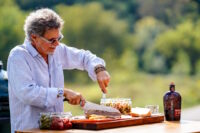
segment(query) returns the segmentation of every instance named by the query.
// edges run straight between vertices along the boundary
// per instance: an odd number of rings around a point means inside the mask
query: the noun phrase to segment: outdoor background
[[[106,67],[110,74],[111,78],[107,96],[109,98],[132,98],[132,107],[143,107],[149,104],[158,104],[160,107],[160,112],[163,112],[163,96],[169,88],[169,84],[173,81],[176,85],[176,90],[182,95],[182,108],[188,108],[200,104],[200,0],[108,0],[19,0],[0,0],[0,59],[4,64],[4,69],[6,69],[8,55],[10,50],[15,46],[23,43],[25,35],[23,29],[24,21],[27,15],[34,10],[43,7],[48,7],[56,11],[65,21],[64,29],[62,31],[65,38],[61,41],[67,45],[89,50],[106,61]],[[92,81],[85,72],[74,70],[72,71],[65,71],[65,87],[81,92],[84,97],[88,100],[99,104],[102,94],[97,83]],[[73,115],[82,114],[80,106],[72,106],[66,103],[65,106],[65,111],[71,111]]]

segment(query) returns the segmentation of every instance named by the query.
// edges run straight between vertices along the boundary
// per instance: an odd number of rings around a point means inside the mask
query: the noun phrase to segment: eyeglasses
[[[58,38],[48,39],[45,38],[41,36],[39,36],[40,38],[50,44],[54,44],[56,41],[60,42],[63,38],[64,37],[61,33],[60,36]]]

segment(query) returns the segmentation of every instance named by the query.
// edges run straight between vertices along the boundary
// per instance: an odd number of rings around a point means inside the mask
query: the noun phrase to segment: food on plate
[[[151,112],[150,109],[146,108],[136,107],[137,108],[132,108],[131,111],[131,113],[130,113],[132,117],[137,117],[141,116],[142,117],[146,117],[151,116]]]
[[[93,114],[91,115],[90,116],[89,114],[88,119],[93,120],[106,119],[107,119],[107,117],[102,115],[98,115]]]
[[[85,123],[90,122],[88,123],[93,122],[91,123],[96,122],[101,122],[112,121],[116,119],[106,117],[106,116],[97,115],[93,114],[95,115],[91,115],[86,118],[86,116],[75,116],[70,119],[71,123],[74,124],[72,123],[76,123],[79,122],[77,123],[83,122],[81,123],[87,122]]]
[[[132,104],[131,99],[127,98],[112,98],[104,99],[105,98],[101,99],[101,104],[103,105],[112,107],[118,109],[121,113],[122,114],[129,114],[131,112],[131,108]]]

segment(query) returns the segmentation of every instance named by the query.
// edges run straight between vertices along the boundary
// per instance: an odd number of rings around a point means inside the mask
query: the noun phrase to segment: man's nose
[[[58,46],[60,42],[57,40],[53,43],[54,46]]]

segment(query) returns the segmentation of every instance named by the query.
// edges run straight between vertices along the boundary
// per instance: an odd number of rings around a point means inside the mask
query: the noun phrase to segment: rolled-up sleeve
[[[96,81],[96,75],[94,71],[95,66],[100,64],[104,66],[105,66],[105,64],[104,60],[91,53],[91,52],[87,50],[79,49],[67,46],[66,46],[63,44],[61,44],[61,48],[60,51],[63,58],[62,59],[63,68],[66,69],[74,69],[85,70],[87,71],[90,78],[94,81]]]
[[[42,86],[37,85],[37,83],[32,79],[33,75],[30,67],[24,56],[23,56],[19,54],[14,54],[16,55],[10,55],[13,56],[9,58],[8,63],[8,78],[11,86],[12,92],[16,92],[14,94],[19,100],[25,104],[30,104],[28,105],[36,106],[42,108],[50,107],[55,105],[58,99],[57,96],[57,89],[55,88],[46,88]]]

